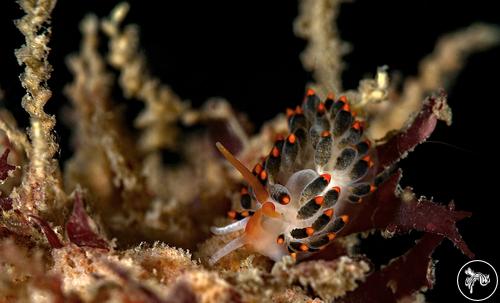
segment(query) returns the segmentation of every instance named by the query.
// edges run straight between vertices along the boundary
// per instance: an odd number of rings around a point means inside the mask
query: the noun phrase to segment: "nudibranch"
[[[226,226],[212,228],[212,232],[219,235],[244,230],[243,234],[227,244],[212,255],[209,261],[212,265],[232,251],[244,246],[276,261],[289,254],[296,259],[305,257],[322,249],[335,239],[337,234],[350,220],[349,214],[342,213],[345,203],[361,203],[363,199],[375,190],[379,179],[376,173],[376,154],[372,144],[363,133],[363,122],[356,118],[356,114],[352,111],[346,97],[342,96],[336,100],[331,93],[323,102],[312,90],[308,90],[302,106],[287,110],[289,132],[287,136],[278,136],[269,154],[250,171],[223,146],[218,141],[216,145],[222,154],[242,175],[249,186],[241,189],[241,211],[230,211],[228,216],[237,221]]]

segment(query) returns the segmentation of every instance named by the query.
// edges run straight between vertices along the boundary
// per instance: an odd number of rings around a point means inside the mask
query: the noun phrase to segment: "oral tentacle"
[[[217,141],[216,146],[223,156],[240,172],[243,177],[252,187],[257,198],[261,202],[265,202],[269,196],[266,189],[254,175],[235,157],[219,142]]]

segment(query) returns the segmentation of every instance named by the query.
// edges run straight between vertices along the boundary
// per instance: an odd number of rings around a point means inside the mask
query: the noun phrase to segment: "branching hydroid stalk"
[[[51,75],[52,67],[48,61],[49,49],[48,44],[51,35],[50,16],[56,2],[55,0],[24,0],[18,2],[26,15],[14,22],[25,38],[25,44],[14,52],[19,64],[25,66],[24,72],[20,77],[22,86],[26,89],[26,93],[22,100],[22,106],[30,116],[30,123],[29,136],[31,143],[31,148],[27,153],[29,157],[29,168],[23,180],[23,187],[29,196],[24,199],[27,209],[45,209],[50,201],[54,200],[56,194],[60,191],[59,170],[57,162],[54,157],[58,147],[54,137],[53,130],[56,122],[55,117],[45,113],[44,106],[53,94],[48,87],[47,82]],[[33,190],[37,188],[41,190]]]

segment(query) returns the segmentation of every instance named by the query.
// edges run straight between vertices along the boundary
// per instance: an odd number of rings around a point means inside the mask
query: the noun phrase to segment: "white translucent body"
[[[289,179],[286,186],[291,195],[291,200],[289,204],[283,205],[269,198],[269,202],[274,204],[276,212],[280,214],[279,218],[270,217],[263,215],[261,221],[262,231],[257,239],[252,238],[250,243],[246,238],[245,234],[233,240],[220,249],[208,260],[212,264],[216,263],[219,259],[233,251],[245,245],[251,246],[251,249],[276,261],[280,260],[284,256],[289,254],[285,245],[276,243],[277,237],[284,234],[286,238],[292,229],[310,226],[321,214],[321,212],[305,220],[297,220],[297,214],[299,207],[299,197],[304,187],[319,176],[317,172],[311,169],[306,169],[294,173]],[[244,230],[250,218],[246,218],[223,227],[214,227],[211,229],[213,233],[219,235],[231,233],[238,230]],[[345,186],[340,179],[337,183],[334,177],[331,182],[323,191],[324,193],[336,186],[341,188]],[[257,204],[258,210],[260,208],[261,204]],[[286,242],[291,239],[285,239]]]

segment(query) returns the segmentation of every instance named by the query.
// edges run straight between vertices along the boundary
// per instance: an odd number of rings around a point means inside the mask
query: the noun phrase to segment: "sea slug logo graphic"
[[[491,297],[495,292],[498,285],[498,277],[496,271],[492,265],[485,261],[479,260],[474,260],[466,263],[459,271],[457,277],[457,285],[462,295],[472,301],[483,301]]]
[[[473,292],[473,287],[477,280],[478,281],[479,281],[481,286],[485,286],[490,283],[490,280],[489,275],[486,275],[479,272],[475,272],[469,267],[465,270],[465,274],[470,276],[466,278],[465,284],[469,289],[471,295]]]

